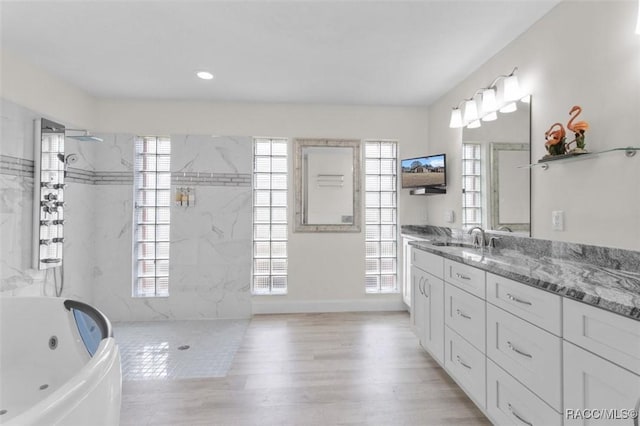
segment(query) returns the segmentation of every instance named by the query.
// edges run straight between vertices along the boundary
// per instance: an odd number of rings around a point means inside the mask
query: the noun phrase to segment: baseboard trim
[[[254,297],[252,300],[252,314],[304,313],[345,312],[397,311],[408,311],[401,298],[395,300],[391,299],[373,299],[331,300],[319,300],[311,301],[307,300],[264,300],[264,297]],[[278,299],[278,296],[273,296],[274,299]]]

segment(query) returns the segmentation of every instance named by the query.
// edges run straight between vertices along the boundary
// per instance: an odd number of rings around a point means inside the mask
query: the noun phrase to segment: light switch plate
[[[564,211],[552,211],[552,229],[556,231],[563,231],[564,229]]]
[[[444,213],[444,221],[448,223],[453,223],[455,218],[454,211],[452,210],[445,210]]]

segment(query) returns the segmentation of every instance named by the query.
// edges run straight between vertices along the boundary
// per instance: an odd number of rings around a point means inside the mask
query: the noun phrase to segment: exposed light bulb
[[[210,80],[214,78],[213,74],[209,73],[211,72],[204,71],[200,71],[196,73],[197,77],[204,80]]]
[[[497,119],[497,114],[495,111],[485,115],[482,119],[482,121],[488,122],[489,121],[493,121]]]
[[[464,121],[466,122],[470,122],[478,119],[478,111],[476,103],[474,99],[470,99],[465,102],[464,111]]]
[[[449,127],[452,128],[460,128],[463,126],[462,119],[462,114],[460,109],[458,108],[453,108],[451,113],[451,117]]]
[[[496,94],[493,88],[483,90],[482,95],[482,108],[483,114],[493,113],[497,108]],[[489,119],[484,121],[490,121]]]
[[[478,128],[481,127],[481,121],[479,120],[473,120],[475,121],[470,122],[468,126],[466,126],[470,129]]]
[[[516,75],[512,75],[505,78],[503,84],[503,102],[509,102],[517,100],[521,98],[520,89],[518,79]]]
[[[517,107],[516,102],[511,102],[503,106],[499,111],[502,113],[508,113],[513,112],[517,110]]]

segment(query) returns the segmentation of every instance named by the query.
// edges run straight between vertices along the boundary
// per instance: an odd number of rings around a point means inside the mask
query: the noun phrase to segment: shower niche
[[[33,268],[41,270],[61,266],[63,261],[64,225],[65,153],[64,149],[65,129],[64,125],[42,118],[34,121],[34,181],[33,246],[34,250]]]

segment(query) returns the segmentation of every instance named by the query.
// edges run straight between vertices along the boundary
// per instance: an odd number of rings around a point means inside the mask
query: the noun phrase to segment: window
[[[462,148],[462,185],[463,189],[462,212],[462,224],[463,228],[469,228],[482,225],[482,203],[481,160],[481,144],[465,143]]]
[[[254,143],[253,212],[253,293],[260,295],[287,294],[287,235],[288,231],[287,220],[287,187],[288,173],[287,158],[288,144],[286,139],[255,138]]]
[[[365,203],[366,267],[365,284],[367,293],[389,293],[398,291],[397,282],[397,170],[396,143],[383,141],[366,141],[365,146]]]
[[[169,137],[161,137],[143,136],[135,139],[134,195],[135,199],[134,214],[134,248],[133,297],[165,297],[169,295],[169,266],[171,179],[170,164],[171,145]]]

